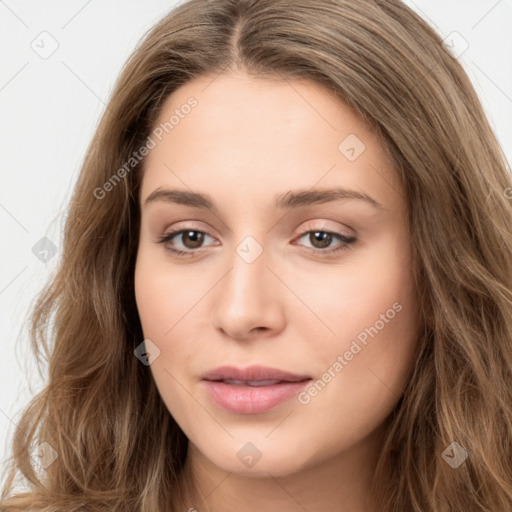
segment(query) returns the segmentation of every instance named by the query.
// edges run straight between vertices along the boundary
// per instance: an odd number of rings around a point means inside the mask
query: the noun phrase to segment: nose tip
[[[253,237],[248,236],[237,246],[237,256],[233,259],[231,267],[219,284],[214,302],[212,317],[212,324],[228,336],[239,339],[246,339],[282,328],[283,316],[275,287],[280,286],[280,282],[274,276],[267,265],[262,245]]]

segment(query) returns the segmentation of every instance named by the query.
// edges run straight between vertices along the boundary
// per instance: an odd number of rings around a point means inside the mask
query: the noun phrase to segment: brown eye
[[[338,233],[322,230],[310,230],[303,233],[299,238],[299,240],[307,236],[308,240],[311,245],[309,248],[316,253],[327,256],[347,249],[357,241],[356,237],[348,237]],[[341,242],[331,247],[332,241],[338,240]]]
[[[196,250],[201,248],[206,236],[211,236],[199,230],[191,229],[182,229],[173,231],[172,231],[160,237],[159,242],[165,245],[165,248],[171,252],[180,255],[192,255]],[[180,250],[180,245],[175,240],[181,243],[181,247],[187,250]]]
[[[181,240],[187,249],[195,249],[201,246],[204,239],[204,233],[197,231],[191,231],[187,230],[181,232]]]
[[[309,235],[309,240],[315,248],[323,249],[329,246],[333,238],[332,234],[324,231],[311,231]]]

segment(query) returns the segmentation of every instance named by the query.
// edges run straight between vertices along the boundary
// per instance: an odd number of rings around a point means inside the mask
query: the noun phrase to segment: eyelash
[[[324,233],[340,239],[343,244],[333,249],[324,250],[313,248],[308,248],[313,252],[321,254],[321,257],[327,257],[350,249],[357,240],[355,237],[347,237],[339,233],[335,232],[318,229],[308,230],[299,235],[298,240],[311,233]],[[192,231],[192,232],[199,233],[210,236],[206,232],[195,229],[189,229],[185,228],[168,232],[168,233],[159,237],[158,243],[164,244],[171,241],[171,239],[180,234]],[[178,256],[193,256],[198,249],[185,251],[165,246],[165,249]]]

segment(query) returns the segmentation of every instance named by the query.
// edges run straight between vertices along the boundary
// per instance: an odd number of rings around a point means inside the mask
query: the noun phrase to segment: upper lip
[[[298,382],[312,378],[307,375],[300,375],[269,367],[259,366],[251,366],[243,369],[231,366],[222,366],[207,372],[202,376],[202,380],[215,381],[229,380],[252,381],[279,380],[289,382]]]

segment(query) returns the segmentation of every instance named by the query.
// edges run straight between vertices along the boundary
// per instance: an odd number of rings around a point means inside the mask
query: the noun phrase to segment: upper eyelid
[[[175,233],[183,231],[196,231],[204,233],[212,236],[208,229],[200,227],[195,226],[190,224],[186,224],[182,227],[180,226],[181,222],[179,222],[171,228],[167,228],[162,231],[165,233]],[[331,228],[327,226],[323,225],[324,226],[316,226],[310,227],[306,226],[299,231],[297,231],[297,234],[303,234],[310,231],[322,231],[334,233],[338,233],[341,228]],[[343,236],[349,237],[353,235],[351,235],[347,234]],[[312,222],[311,220],[306,222]]]
[[[168,228],[164,229],[164,233],[171,232],[185,231],[189,230],[202,232],[211,236],[212,236],[208,230],[201,227],[197,227],[189,223],[191,222],[196,222],[192,220],[186,221],[187,220],[175,223],[172,228]],[[306,227],[297,232],[298,235],[310,231],[321,231],[330,232],[336,234],[343,228],[331,228],[325,225],[319,226],[307,227],[311,223],[318,222],[314,220],[305,221]],[[339,233],[348,238],[352,237],[354,235]],[[345,229],[353,230],[353,229],[345,225]],[[322,222],[325,224],[325,219],[319,222]],[[183,223],[183,227],[179,226]],[[331,222],[337,222],[335,221],[328,221]]]

